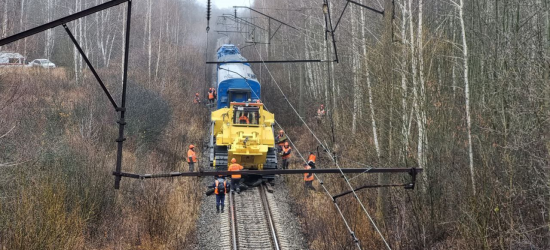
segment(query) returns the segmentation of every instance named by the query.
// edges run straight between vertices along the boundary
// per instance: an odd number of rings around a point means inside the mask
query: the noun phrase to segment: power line
[[[339,213],[348,231],[353,238],[353,239],[357,246],[360,250],[362,249],[360,245],[360,243],[356,236],[354,232],[349,225],[348,221],[346,219],[340,207],[333,197],[329,190],[325,187],[324,183],[321,178],[314,174],[315,178],[317,179],[321,186],[327,194],[330,197]],[[228,71],[236,74],[242,77],[250,88],[252,92],[253,92],[255,96],[259,97],[259,96],[253,89],[248,82],[247,78],[243,76],[237,72],[220,67],[219,66],[220,69]],[[304,163],[308,163],[296,146],[287,134],[287,137],[289,141],[292,145],[294,149],[298,152],[298,154]],[[280,129],[284,130],[284,129],[274,118],[274,121]],[[263,104],[265,109],[269,112],[269,111],[267,107],[264,102]]]
[[[285,94],[278,83],[273,76],[266,64],[263,64],[266,69],[284,98],[299,118],[314,137],[322,146],[326,151],[330,158],[334,161],[337,168],[341,170],[341,168],[330,151],[321,141],[317,136],[311,129],[303,119],[298,112],[294,107]],[[363,203],[354,190],[346,175],[342,171],[341,173],[342,176],[351,190],[354,196],[359,203],[361,207],[371,222],[373,226],[380,236],[385,244],[387,248],[391,250],[391,248],[387,242],[376,224],[366,209]],[[261,54],[258,50],[254,44],[254,47],[260,58],[263,61]]]

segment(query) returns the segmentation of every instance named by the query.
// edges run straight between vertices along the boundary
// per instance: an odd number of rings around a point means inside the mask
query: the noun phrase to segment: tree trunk
[[[413,19],[412,2],[414,0],[409,0],[408,3],[409,25],[410,50],[411,56],[412,84],[413,82],[413,104],[415,115],[419,112],[418,82],[417,81],[417,61],[415,45],[416,45],[414,37]],[[421,161],[419,158],[417,160],[419,166],[420,168]],[[417,119],[419,118],[417,114]],[[417,157],[419,153],[417,152]],[[420,136],[419,139],[420,141]]]
[[[468,145],[469,165],[471,177],[472,186],[472,190],[474,195],[476,194],[476,189],[474,171],[474,166],[472,146],[471,131],[470,101],[469,87],[468,70],[468,50],[465,31],[465,26],[464,22],[463,11],[464,5],[463,0],[460,0],[459,4],[457,7],[459,11],[459,18],[461,27],[462,39],[463,64],[464,76],[464,85],[465,105],[466,113],[467,129]]]
[[[407,9],[404,1],[400,6],[402,13],[401,33],[402,45],[401,70],[401,87],[402,91],[401,95],[402,99],[402,124],[401,128],[402,140],[402,161],[406,166],[406,161],[408,153],[408,135],[409,135],[408,131],[407,100],[408,96],[407,79],[405,72],[407,72],[407,40],[406,33],[407,13]]]
[[[148,45],[148,83],[151,84],[151,71],[152,51],[152,47],[151,34],[152,10],[152,0],[148,0],[147,14],[148,16],[147,20],[148,20],[147,28],[148,38],[147,37]]]
[[[354,13],[355,8],[354,5],[350,5],[351,31],[351,52],[352,56],[351,63],[352,74],[353,88],[352,92],[353,96],[353,101],[352,124],[352,129],[351,133],[354,135],[356,134],[357,120],[359,109],[360,103],[360,95],[359,84],[357,74],[358,61],[357,58],[357,53],[355,53],[356,43],[355,45],[356,29],[356,23]]]
[[[161,48],[163,32],[162,33],[163,28],[159,29],[159,34],[160,32],[158,39],[157,38],[158,44],[157,57],[155,71],[155,80],[158,80],[158,74],[160,61],[161,55]],[[164,21],[164,9],[162,5],[160,7],[160,19],[161,19],[160,23],[162,26],[162,22]]]
[[[419,68],[419,88],[417,117],[418,137],[418,143],[417,148],[418,152],[418,159],[419,167],[425,169],[426,173],[427,171],[425,149],[427,145],[426,134],[426,115],[425,92],[424,65],[423,54],[423,38],[422,40],[423,33],[422,29],[423,7],[423,0],[418,0],[418,17],[417,48],[418,50],[417,55],[419,60],[418,64]],[[422,174],[425,183],[427,186],[427,174]]]
[[[370,74],[367,54],[365,32],[366,26],[364,8],[361,8],[360,12],[361,20],[361,34],[363,62],[362,68],[364,73],[362,74],[364,77],[364,82],[366,82],[367,86],[368,95],[371,121],[373,137],[376,153],[379,162],[380,162],[381,150],[379,144],[377,128],[375,117],[375,110],[373,102],[373,98],[371,84]],[[360,94],[358,98],[361,104],[362,103]],[[358,111],[361,112],[361,109],[359,105]],[[361,91],[359,88],[355,91]]]
[[[8,0],[4,0],[4,8],[2,24],[2,37],[6,37],[8,33]]]

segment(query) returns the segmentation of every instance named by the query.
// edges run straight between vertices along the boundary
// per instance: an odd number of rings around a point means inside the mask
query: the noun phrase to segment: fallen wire
[[[299,113],[288,99],[284,92],[278,83],[273,76],[271,72],[265,63],[262,63],[268,72],[271,78],[289,105],[291,107],[298,117],[314,137],[325,150],[329,156],[335,163],[335,164],[340,171],[342,176],[351,190],[351,191],[370,221],[373,226],[385,244],[387,248],[391,250],[391,248],[387,242],[383,235],[367,210],[363,203],[354,190],[354,189],[346,176],[341,170],[341,168],[330,151],[321,141],[302,118]],[[254,47],[261,61],[264,61],[261,54],[258,50],[254,44]]]
[[[315,178],[319,182],[321,186],[333,202],[343,221],[348,231],[352,237],[354,242],[360,250],[362,249],[360,243],[345,217],[340,207],[330,192],[325,186],[324,182],[322,180],[318,175],[314,174]],[[248,82],[247,78],[241,75],[237,72],[233,71],[220,67],[220,69],[237,74],[243,78],[254,94],[255,96],[260,97],[253,89]],[[304,163],[307,163],[306,159],[303,156],[294,143],[287,134],[287,138],[292,146],[297,152],[300,157]],[[274,119],[276,125],[283,130],[285,129]],[[269,111],[265,103],[263,103],[265,110]]]

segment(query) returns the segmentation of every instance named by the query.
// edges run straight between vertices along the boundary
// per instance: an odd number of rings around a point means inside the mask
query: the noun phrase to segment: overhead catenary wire
[[[327,194],[331,199],[343,221],[348,231],[352,237],[354,242],[360,250],[362,249],[359,241],[354,232],[351,228],[340,207],[330,192],[325,186],[324,182],[322,180],[318,175],[314,174],[316,179]],[[250,88],[256,97],[260,97],[253,89],[248,82],[247,78],[243,76],[237,72],[227,69],[219,67],[221,69],[230,72],[234,73],[242,77]],[[287,138],[292,146],[296,151],[304,163],[308,163],[304,157],[298,149],[297,147],[287,134]],[[275,124],[280,128],[278,129],[284,130],[284,128],[274,119]],[[265,110],[269,111],[265,103],[263,103]]]
[[[321,141],[317,136],[302,118],[299,113],[288,99],[284,92],[278,83],[265,63],[263,64],[271,78],[283,96],[286,101],[290,106],[298,117],[314,137],[322,146],[326,151],[329,156],[334,162],[337,168],[341,170],[341,168],[330,151]],[[358,196],[348,179],[346,175],[342,171],[341,174],[347,184],[351,190],[354,196],[367,216],[373,226],[377,232],[380,236],[387,248],[391,250],[391,248],[388,243],[364,205],[360,198]],[[254,44],[254,47],[259,56],[260,60],[263,61],[262,55]]]

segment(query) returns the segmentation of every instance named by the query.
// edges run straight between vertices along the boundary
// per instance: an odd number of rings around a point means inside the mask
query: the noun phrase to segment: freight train
[[[230,159],[234,158],[246,169],[254,170],[277,169],[277,157],[274,139],[273,125],[275,121],[273,113],[268,112],[260,101],[261,95],[261,86],[251,68],[236,46],[231,44],[222,44],[217,51],[217,77],[215,89],[217,90],[217,101],[215,110],[211,112],[211,122],[209,150],[210,165],[219,170],[227,170]],[[274,176],[263,176],[264,179],[273,180]]]

